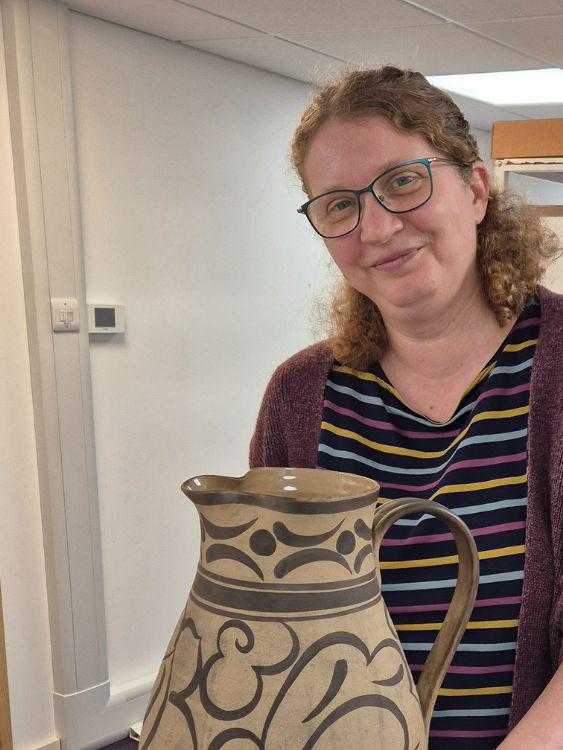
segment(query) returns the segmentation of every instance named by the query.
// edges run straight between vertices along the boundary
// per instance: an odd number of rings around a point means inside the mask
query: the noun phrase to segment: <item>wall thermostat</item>
[[[88,329],[89,333],[121,333],[125,332],[124,305],[94,304],[87,304],[88,314]]]

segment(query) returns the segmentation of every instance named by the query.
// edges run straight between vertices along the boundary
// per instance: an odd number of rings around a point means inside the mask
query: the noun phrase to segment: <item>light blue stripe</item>
[[[504,643],[492,643],[470,644],[459,644],[457,648],[458,651],[474,652],[489,651],[506,651],[515,650],[516,646],[516,642],[508,642]],[[429,643],[400,643],[404,651],[430,651],[433,645],[433,642]]]
[[[454,588],[458,579],[445,579],[447,580],[424,581],[393,584],[383,584],[381,587],[382,592],[409,590],[413,589],[424,590],[447,588]],[[479,585],[504,581],[523,580],[523,570],[510,572],[479,576]]]
[[[343,386],[335,383],[328,377],[326,383],[326,385],[338,392],[349,395],[359,401],[383,407],[389,413],[395,414],[432,428],[436,428],[436,422],[432,421],[397,408],[386,405],[381,398],[365,395],[348,386]],[[495,367],[489,375],[487,381],[500,374],[519,372],[531,366],[534,358],[531,358],[515,366],[505,366]],[[455,413],[449,421],[440,424],[441,427],[450,425],[454,422],[462,415],[473,410],[477,402],[474,400]]]
[[[477,709],[455,710],[447,710],[433,711],[432,716],[436,718],[450,716],[493,716],[508,715],[510,710],[509,708],[500,708],[496,709]]]
[[[534,358],[531,358],[517,365],[511,366],[503,366],[495,367],[492,372],[490,376],[491,377],[498,374],[512,373],[519,372],[531,366]]]
[[[475,505],[452,509],[455,514],[460,517],[480,512],[491,511],[508,508],[525,506],[527,503],[527,498],[521,498],[501,501],[479,505]],[[418,519],[401,519],[396,521],[394,525],[414,526],[424,520],[429,519],[434,517],[429,514],[424,514]]]
[[[386,405],[380,397],[368,396],[361,393],[352,388],[334,383],[328,377],[326,385],[339,393],[349,395],[361,402],[379,406],[389,413],[398,415],[404,418],[424,425],[428,427],[436,428],[436,423],[421,417],[409,413],[397,408]],[[440,426],[447,426],[457,419],[461,414],[471,410],[475,405],[475,401],[462,409],[453,416],[448,422],[440,423]]]
[[[355,461],[388,473],[397,474],[411,474],[415,475],[424,474],[438,474],[446,468],[452,463],[454,458],[457,458],[460,451],[467,446],[477,444],[500,442],[519,439],[527,436],[527,428],[520,430],[502,433],[464,438],[455,448],[453,452],[444,463],[430,468],[419,468],[407,469],[380,463],[364,457],[352,451],[340,450],[331,447],[321,442],[317,451],[322,452],[337,458]],[[428,460],[423,457],[422,460]]]

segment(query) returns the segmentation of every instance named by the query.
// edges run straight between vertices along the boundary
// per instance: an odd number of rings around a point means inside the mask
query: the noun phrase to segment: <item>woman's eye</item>
[[[327,211],[329,213],[337,213],[341,212],[346,211],[352,208],[354,204],[353,200],[349,198],[343,198],[334,201],[328,206]]]
[[[399,190],[403,188],[409,187],[413,185],[413,183],[420,179],[420,177],[418,174],[409,172],[410,173],[402,173],[392,178],[389,182],[387,189],[390,190]]]

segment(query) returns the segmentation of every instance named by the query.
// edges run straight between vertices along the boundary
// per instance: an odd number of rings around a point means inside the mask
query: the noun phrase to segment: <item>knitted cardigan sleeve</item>
[[[299,352],[281,364],[275,371],[266,389],[258,416],[255,431],[250,444],[249,464],[251,468],[267,466],[280,466],[314,468],[316,464],[324,391],[327,376],[333,361],[332,354],[326,343],[321,342]]]
[[[563,379],[561,375],[563,364],[563,297],[540,287],[541,319],[540,332],[533,363],[531,380],[528,446],[528,492],[525,563],[520,620],[518,629],[513,693],[509,721],[509,730],[522,718],[545,687],[563,659],[563,418]]]
[[[267,386],[259,412],[254,433],[250,443],[249,460],[250,468],[270,466],[289,466],[287,447],[284,431],[286,404],[284,389],[284,365],[282,364],[274,372]]]

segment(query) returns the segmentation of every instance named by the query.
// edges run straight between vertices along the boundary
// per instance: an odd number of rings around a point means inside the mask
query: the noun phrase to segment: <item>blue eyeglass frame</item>
[[[344,188],[328,191],[319,195],[315,196],[297,208],[297,212],[305,215],[315,232],[325,239],[334,239],[345,236],[355,230],[360,223],[361,217],[362,205],[360,199],[361,195],[370,192],[381,206],[390,213],[406,213],[420,207],[429,201],[433,193],[433,181],[432,172],[430,166],[431,163],[446,163],[455,165],[459,167],[466,168],[470,165],[459,162],[455,160],[442,157],[423,157],[407,161],[392,166],[380,173],[369,185],[362,189],[358,190],[348,189]],[[430,191],[428,196],[423,202],[412,208],[398,211],[391,209],[383,203],[373,189],[376,182],[386,174],[400,167],[419,163],[424,164],[427,169],[430,180]],[[358,219],[354,227],[342,234],[334,236],[325,236],[316,228],[309,216],[308,211],[311,204],[322,197],[332,194],[340,193],[345,192],[352,193],[356,196],[359,208],[358,213]]]

